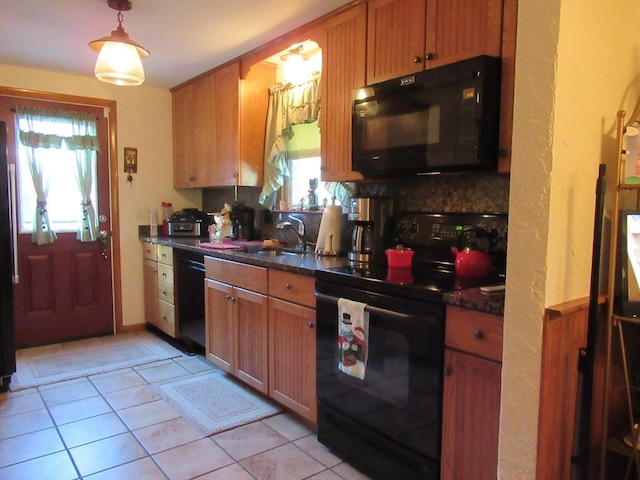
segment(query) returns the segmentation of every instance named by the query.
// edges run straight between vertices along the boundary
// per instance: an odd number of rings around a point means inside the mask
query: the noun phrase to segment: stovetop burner
[[[316,279],[323,281],[329,281],[352,287],[377,293],[421,300],[441,301],[444,293],[462,289],[501,284],[505,284],[506,237],[507,215],[454,213],[441,214],[417,212],[404,212],[397,216],[393,242],[415,250],[413,265],[408,269],[390,268],[384,263],[354,263],[350,265],[317,272]],[[489,277],[481,279],[471,279],[458,277],[455,273],[454,264],[454,256],[451,252],[451,247],[456,246],[461,233],[470,228],[481,228],[494,233],[495,240],[489,252],[493,259],[494,269]]]
[[[471,279],[458,277],[454,271],[423,265],[415,265],[411,268],[390,268],[385,264],[377,264],[371,265],[361,264],[335,268],[316,272],[316,278],[320,280],[326,280],[373,292],[401,297],[435,301],[440,301],[443,294],[452,291],[483,286],[504,284],[505,280],[504,275],[496,271],[491,276],[481,279]]]

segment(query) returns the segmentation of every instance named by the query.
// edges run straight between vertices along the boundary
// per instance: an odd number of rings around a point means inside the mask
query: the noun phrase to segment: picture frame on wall
[[[620,217],[620,232],[619,236],[620,244],[620,255],[619,259],[620,265],[619,271],[620,273],[621,312],[623,316],[632,317],[640,317],[640,210],[622,210]]]

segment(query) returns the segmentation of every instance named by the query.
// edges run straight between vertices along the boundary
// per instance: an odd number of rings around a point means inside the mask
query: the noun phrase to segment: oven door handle
[[[409,320],[416,316],[401,313],[394,311],[372,306],[367,304],[364,310],[377,315],[394,318],[398,320],[405,321]],[[314,295],[318,301],[326,302],[337,305],[339,298],[317,292],[315,292]]]

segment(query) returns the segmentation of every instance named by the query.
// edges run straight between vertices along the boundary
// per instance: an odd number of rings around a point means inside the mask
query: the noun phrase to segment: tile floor
[[[317,480],[348,479],[359,480],[367,478],[328,450],[318,442],[315,434],[293,416],[285,413],[208,437],[202,435],[153,390],[152,384],[184,377],[205,374],[216,368],[199,356],[184,356],[173,359],[21,391],[0,394],[0,480],[71,480],[76,479],[99,480],[176,480],[180,479],[227,480],[264,479],[283,480],[312,479]]]

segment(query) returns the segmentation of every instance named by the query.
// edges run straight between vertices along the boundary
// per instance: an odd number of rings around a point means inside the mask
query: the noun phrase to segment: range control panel
[[[455,246],[466,246],[465,243],[472,243],[476,248],[495,253],[506,253],[508,219],[506,214],[464,213],[446,213],[400,212],[396,218],[394,240],[396,244],[401,244],[408,247],[423,248],[439,248],[448,249]]]

